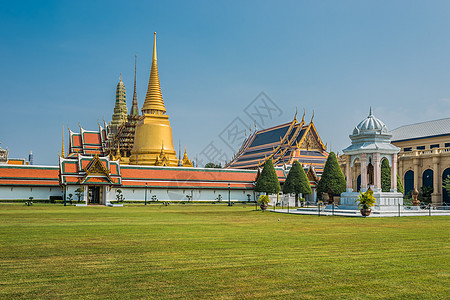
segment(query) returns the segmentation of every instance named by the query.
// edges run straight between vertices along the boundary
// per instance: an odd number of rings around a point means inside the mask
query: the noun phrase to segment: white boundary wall
[[[30,196],[37,200],[49,200],[49,196],[61,196],[64,194],[59,186],[54,187],[28,186],[0,186],[0,200],[28,200]]]

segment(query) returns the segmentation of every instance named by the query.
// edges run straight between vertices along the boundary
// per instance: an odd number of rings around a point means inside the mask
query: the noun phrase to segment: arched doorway
[[[443,188],[442,194],[443,196],[443,202],[450,204],[450,196],[448,192]],[[450,168],[448,168],[444,170],[442,177],[442,181],[443,181],[448,178],[446,177],[449,176],[450,176]]]
[[[411,170],[410,170],[406,172],[404,176],[404,191],[405,195],[409,193],[410,191],[414,189],[414,172]]]
[[[423,186],[433,187],[433,170],[429,169],[428,169],[423,172],[422,185]]]

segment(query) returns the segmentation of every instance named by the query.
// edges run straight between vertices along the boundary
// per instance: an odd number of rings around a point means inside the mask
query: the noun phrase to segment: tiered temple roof
[[[226,166],[226,168],[253,169],[262,167],[267,159],[272,159],[274,166],[278,166],[291,165],[296,159],[305,166],[311,166],[320,177],[328,155],[326,147],[321,140],[318,134],[312,119],[309,124],[305,124],[304,116],[299,124],[295,116],[294,121],[258,131],[253,132],[243,143],[241,148],[231,161]]]
[[[69,152],[67,156],[68,158],[72,158],[77,156],[77,154],[84,155],[93,156],[95,155],[104,156],[109,154],[106,148],[106,144],[108,133],[108,127],[106,126],[104,128],[99,125],[99,131],[92,131],[84,130],[80,125],[80,133],[74,132],[69,129]]]
[[[114,113],[112,117],[112,121],[110,123],[110,129],[112,134],[116,133],[118,128],[125,122],[127,121],[126,95],[125,86],[122,80],[122,76],[120,74],[120,79],[118,85],[117,83],[116,92],[116,100],[114,109]]]
[[[131,154],[131,150],[134,144],[135,131],[136,125],[139,119],[139,112],[137,100],[136,79],[136,66],[137,56],[135,56],[135,67],[134,88],[132,105],[130,111],[130,113],[127,117],[127,121],[122,123],[117,129],[115,134],[111,136],[107,146],[116,157],[120,157],[122,163],[129,163],[129,158]]]
[[[117,185],[121,185],[121,179],[120,166],[118,161],[110,161],[109,156],[101,157],[95,155],[94,158],[91,156],[78,155],[77,159],[67,159],[60,157],[60,182],[65,185],[70,184],[74,184]]]

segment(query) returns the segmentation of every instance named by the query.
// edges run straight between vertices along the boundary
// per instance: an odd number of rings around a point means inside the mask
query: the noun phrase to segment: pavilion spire
[[[63,127],[62,140],[62,144],[61,157],[64,158],[65,158],[65,149],[64,134],[64,124]]]
[[[165,114],[166,110],[162,96],[160,85],[158,70],[157,62],[156,39],[156,31],[154,35],[153,56],[152,61],[151,71],[149,79],[148,87],[146,95],[144,104],[142,108],[142,113],[155,114]]]
[[[137,95],[136,82],[136,78],[137,60],[137,55],[135,55],[135,65],[134,84],[134,90],[133,95],[132,106],[130,111],[130,115],[135,117],[139,116],[139,110],[137,100]]]

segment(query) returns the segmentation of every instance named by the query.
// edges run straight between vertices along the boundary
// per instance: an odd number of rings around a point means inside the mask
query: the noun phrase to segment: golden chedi
[[[178,162],[175,150],[173,144],[172,131],[162,96],[160,85],[157,65],[156,42],[156,31],[154,37],[153,56],[148,88],[144,103],[141,111],[142,115],[136,126],[134,142],[134,145],[131,151],[130,164],[165,166],[177,166]]]

